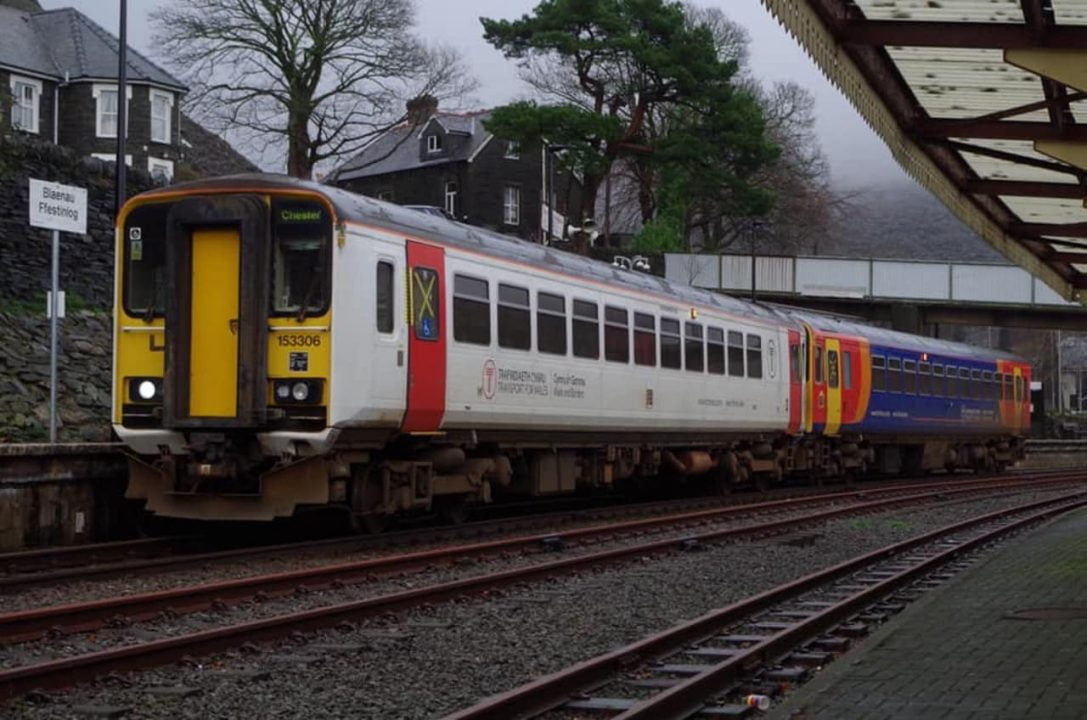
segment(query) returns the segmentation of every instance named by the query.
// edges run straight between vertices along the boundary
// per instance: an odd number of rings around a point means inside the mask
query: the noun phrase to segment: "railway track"
[[[788,518],[757,521],[743,527],[703,528],[692,534],[690,525],[680,526],[680,535],[593,552],[587,547],[619,534],[646,533],[668,525],[667,519],[653,518],[621,523],[623,530],[610,526],[572,530],[562,535],[537,535],[342,564],[337,566],[148,594],[0,616],[0,635],[8,642],[37,637],[51,629],[62,634],[100,627],[107,622],[124,624],[168,611],[174,613],[229,605],[250,599],[365,581],[385,573],[402,572],[407,568],[487,554],[561,548],[581,543],[587,551],[577,556],[531,564],[498,572],[297,612],[25,666],[0,672],[0,699],[7,699],[33,688],[57,687],[92,678],[105,673],[165,663],[183,656],[199,656],[251,642],[319,628],[512,585],[708,543],[780,533],[843,516],[923,503],[950,502],[972,495],[1005,491],[1016,487],[1039,490],[1070,482],[1070,477],[1050,477],[1041,482],[1021,479],[930,485],[925,492],[886,489],[881,500],[870,500],[871,491],[840,494],[841,506]],[[711,523],[712,510],[671,517],[671,522]],[[750,513],[752,506],[730,509]]]
[[[743,717],[754,707],[769,708],[770,696],[807,679],[813,666],[823,666],[849,647],[851,641],[899,610],[923,590],[940,584],[968,564],[972,552],[1029,526],[1087,504],[1087,496],[1081,492],[1053,500],[1031,503],[977,517],[874,551],[778,587],[485,700],[472,707],[447,715],[445,720],[479,720],[545,717],[552,712],[590,712],[620,720],[661,720],[687,718],[696,713],[722,717]]]
[[[809,487],[784,488],[750,497],[742,494],[719,497],[700,497],[658,502],[617,504],[526,515],[517,508],[510,509],[511,517],[503,516],[456,526],[427,527],[395,531],[373,536],[356,536],[267,544],[241,544],[233,537],[227,549],[216,548],[217,540],[190,536],[154,538],[32,550],[0,554],[0,595],[35,587],[112,578],[162,574],[176,570],[269,557],[279,558],[310,553],[354,553],[444,543],[530,531],[535,528],[554,527],[618,518],[673,514],[700,508],[717,509],[760,505],[766,502],[828,498],[860,492],[872,493],[920,488],[935,482],[929,478],[919,482],[898,480],[867,483],[860,488],[845,490]],[[1039,479],[1069,477],[1074,470],[1053,470],[1028,474]],[[937,482],[992,483],[995,479],[958,475],[959,480],[943,479]],[[1004,480],[1021,476],[1013,472],[999,478]]]

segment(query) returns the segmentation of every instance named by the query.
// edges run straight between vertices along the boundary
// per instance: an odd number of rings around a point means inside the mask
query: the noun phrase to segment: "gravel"
[[[1059,494],[1036,492],[965,501],[950,507],[904,510],[837,521],[803,533],[818,535],[810,546],[786,544],[784,538],[706,547],[701,551],[642,558],[620,565],[454,602],[408,611],[355,626],[347,626],[173,666],[106,679],[65,692],[33,695],[10,704],[6,718],[75,718],[79,706],[128,710],[124,716],[161,718],[278,717],[433,718],[525,682],[815,570],[974,515]],[[202,614],[66,639],[59,653],[57,642],[25,644],[4,653],[2,664],[12,665],[201,628],[285,611],[383,593],[392,589],[466,575],[463,565],[326,593],[312,593],[280,602],[246,605],[227,612]],[[517,561],[509,559],[472,565],[470,574],[493,571]]]

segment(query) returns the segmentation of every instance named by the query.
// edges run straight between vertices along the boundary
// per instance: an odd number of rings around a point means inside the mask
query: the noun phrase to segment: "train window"
[[[684,346],[685,366],[686,370],[694,372],[702,372],[704,368],[704,354],[703,331],[702,324],[687,322],[685,325],[685,341]]]
[[[566,355],[567,349],[567,334],[565,304],[565,298],[561,296],[543,292],[539,292],[537,296],[537,347],[540,352],[561,355]]]
[[[323,312],[328,306],[328,250],[331,231],[327,212],[320,203],[276,200],[273,210],[272,236],[272,312],[278,315],[296,315],[300,317]]]
[[[931,368],[930,364],[926,362],[919,363],[918,388],[918,393],[927,396],[932,395],[932,385]]]
[[[377,263],[375,289],[376,287],[376,318],[377,330],[382,333],[392,333],[394,326],[394,287],[393,282],[394,268],[392,263],[383,261]]]
[[[828,360],[828,388],[839,388],[839,359],[837,350],[828,350],[827,354]]]
[[[985,397],[984,386],[982,376],[982,371],[976,369],[971,371],[971,397],[974,399],[984,399]]]
[[[820,384],[824,383],[825,371],[824,348],[818,345],[815,350],[814,365],[815,363],[814,376],[814,381],[816,384]]]
[[[728,343],[728,376],[742,377],[744,374],[744,357],[743,334],[736,331],[728,331],[727,335]]]
[[[897,358],[888,358],[887,366],[887,390],[894,392],[900,392],[902,387],[901,374],[901,361]]]
[[[611,306],[605,306],[604,349],[606,360],[614,362],[629,363],[630,348],[628,317],[628,310]]]
[[[595,303],[576,299],[573,302],[573,354],[577,357],[597,359],[600,353],[599,326],[599,309]]]
[[[917,383],[916,362],[912,360],[903,360],[902,385],[901,391],[915,395],[917,391]]]
[[[882,391],[886,389],[885,357],[874,355],[871,357],[872,373],[872,389],[875,391]]]
[[[958,391],[957,393],[959,397],[966,399],[971,397],[970,384],[970,373],[968,369],[964,368],[958,368]]]
[[[524,288],[499,283],[497,312],[498,340],[499,347],[526,350],[531,349],[531,316],[529,300],[529,291]]]
[[[724,333],[723,329],[715,327],[709,327],[707,330],[707,371],[713,374],[724,375],[726,366],[725,361],[725,346]]]
[[[1022,376],[1014,376],[1014,401],[1017,403],[1022,403],[1024,399],[1024,384]]]
[[[141,316],[147,321],[164,313],[167,287],[166,276],[166,238],[167,218],[173,203],[155,203],[134,208],[128,215],[125,222],[124,271],[124,308],[130,315]]]
[[[483,345],[490,345],[490,317],[489,284],[486,280],[460,275],[454,275],[454,305],[453,309],[454,339],[460,342]],[[412,302],[418,302],[414,297]]]
[[[1010,374],[1003,374],[1003,399],[1010,402],[1013,398],[1013,392],[1012,388],[1013,376]]]
[[[634,362],[638,365],[655,367],[657,363],[656,337],[655,318],[651,315],[634,312]]]
[[[747,334],[747,377],[759,379],[763,377],[762,354],[761,337],[757,335]]]
[[[933,364],[933,390],[932,394],[938,397],[946,396],[946,381],[944,375],[944,366],[941,364]]]
[[[843,352],[843,387],[846,389],[852,389],[853,384],[852,377],[852,352],[847,350]]]
[[[993,373],[989,371],[982,371],[983,393],[984,398],[991,401],[995,399],[993,390],[995,386],[993,382]]]
[[[802,353],[802,346],[798,344],[791,344],[789,353],[790,375],[790,383],[801,383]]]
[[[678,320],[661,318],[660,323],[660,341],[661,367],[679,369],[681,365],[681,354],[680,325]]]

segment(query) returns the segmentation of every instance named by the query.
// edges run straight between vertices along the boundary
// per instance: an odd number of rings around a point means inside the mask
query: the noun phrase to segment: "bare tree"
[[[425,94],[441,99],[457,97],[474,89],[457,52],[449,48],[428,47],[409,33],[415,17],[411,0],[179,0],[153,13],[155,44],[192,89],[185,104],[191,113],[220,130],[239,130],[266,147],[286,144],[287,168],[290,175],[308,178],[320,162],[357,151],[373,137],[405,119],[405,100]]]

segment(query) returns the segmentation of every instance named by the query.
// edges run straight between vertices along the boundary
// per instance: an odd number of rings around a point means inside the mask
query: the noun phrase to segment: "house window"
[[[96,101],[96,137],[113,138],[117,137],[117,122],[118,114],[117,85],[95,84],[92,87],[92,93]],[[131,86],[126,86],[126,99],[131,101]],[[128,113],[126,113],[126,130],[127,122]]]
[[[441,136],[437,134],[432,134],[427,136],[427,152],[431,153],[440,152],[442,144],[441,141]]]
[[[39,110],[42,85],[41,81],[11,75],[11,90],[13,98],[11,121],[12,127],[30,133],[39,133]]]
[[[114,163],[116,160],[116,155],[112,153],[91,153],[91,157],[106,162]],[[133,159],[131,154],[125,154],[125,160],[126,166],[131,167],[132,165]]]
[[[457,184],[455,181],[450,181],[445,183],[444,206],[447,213],[452,217],[456,218]]]
[[[504,158],[509,159],[513,159],[515,160],[520,158],[520,144],[514,140],[507,142]]]
[[[150,94],[151,118],[151,138],[152,142],[171,143],[171,113],[173,105],[173,94],[151,89]]]
[[[507,225],[520,225],[520,220],[521,190],[516,186],[506,186],[504,190],[504,223]]]
[[[174,170],[174,165],[172,161],[150,157],[148,158],[148,172],[156,181],[168,183],[172,181]]]

